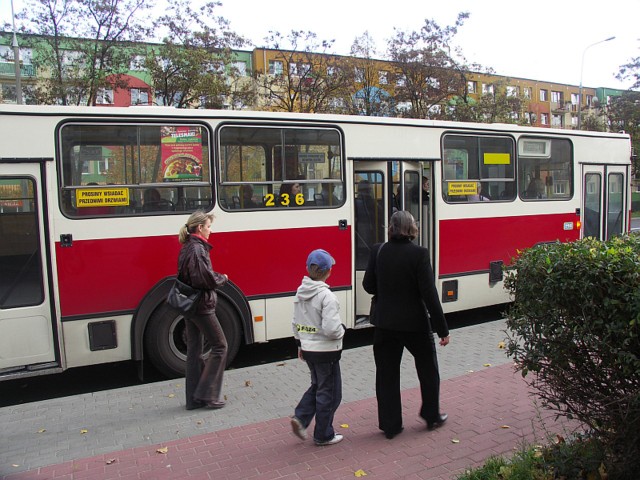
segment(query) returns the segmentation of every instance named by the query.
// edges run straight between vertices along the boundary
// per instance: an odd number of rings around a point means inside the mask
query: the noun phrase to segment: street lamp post
[[[587,46],[584,50],[582,55],[581,68],[579,89],[578,108],[578,116],[577,129],[580,130],[581,128],[581,112],[582,98],[583,82],[582,84],[583,77],[584,61],[585,55],[588,49],[596,45],[613,40],[617,37],[613,36],[608,38],[594,43]]]
[[[13,36],[12,45],[14,53],[15,79],[16,78],[16,104],[22,104],[22,96],[21,77],[20,64],[19,45],[17,40],[15,24],[15,18],[13,6],[13,0],[11,0],[11,8],[13,27]]]

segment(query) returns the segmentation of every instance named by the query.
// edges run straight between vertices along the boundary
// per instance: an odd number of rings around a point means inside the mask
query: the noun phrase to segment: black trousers
[[[373,348],[376,367],[376,395],[378,407],[378,416],[379,428],[386,433],[397,433],[403,428],[400,383],[400,368],[404,347],[414,356],[415,365],[420,385],[422,404],[419,414],[425,421],[431,422],[437,420],[439,413],[439,393],[440,381],[434,337],[432,333],[420,332],[403,332],[376,328],[374,334]]]
[[[196,315],[189,317],[185,317],[187,346],[186,376],[185,387],[187,408],[193,408],[199,401],[219,403],[223,402],[222,390],[224,370],[225,371],[228,346],[224,333],[215,313],[201,315]],[[204,359],[203,350],[203,336],[211,348],[208,358]]]

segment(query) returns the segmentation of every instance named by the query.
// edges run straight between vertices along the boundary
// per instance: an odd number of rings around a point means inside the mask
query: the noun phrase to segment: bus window
[[[624,182],[623,175],[619,173],[608,174],[608,186],[607,219],[607,240],[623,233],[623,222]]]
[[[209,210],[212,206],[212,196],[210,179],[208,137],[203,127],[195,125],[189,125],[79,124],[65,124],[61,130],[60,154],[61,170],[61,207],[64,213],[71,217],[162,214],[179,211],[193,211],[199,208]]]
[[[601,214],[601,176],[596,173],[588,173],[585,177],[585,182],[584,203],[585,209],[584,214],[583,237],[589,237],[600,238],[601,222],[600,224]]]
[[[372,171],[358,171],[355,176],[355,201],[354,205],[355,213],[356,259],[356,270],[362,270],[366,268],[372,246],[377,243],[384,242],[385,221],[384,216],[383,192],[384,186],[382,172]]]
[[[293,207],[318,207],[329,208],[344,204],[344,178],[340,132],[331,128],[284,128],[245,126],[223,126],[219,132],[219,189],[220,203],[223,208],[231,210],[272,209],[287,209]]]
[[[44,299],[38,218],[34,182],[33,178],[14,178],[10,179],[0,179],[0,270],[2,274],[0,278],[0,309],[6,309],[40,304]]]
[[[525,200],[566,200],[572,197],[573,190],[572,150],[570,141],[566,139],[550,139],[523,137],[518,141],[519,155],[519,165],[518,170],[520,197]]]
[[[515,151],[513,139],[506,137],[500,137],[461,135],[445,135],[443,142],[443,198],[448,202],[464,202],[468,203],[492,201],[509,201],[515,199]]]

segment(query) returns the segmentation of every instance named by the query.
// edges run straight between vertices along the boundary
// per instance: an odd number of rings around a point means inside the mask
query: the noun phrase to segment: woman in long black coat
[[[403,430],[400,384],[400,364],[405,347],[414,357],[421,390],[422,404],[419,414],[429,429],[439,428],[448,417],[439,410],[439,387],[440,381],[433,332],[437,333],[440,345],[445,346],[449,343],[449,332],[437,291],[427,249],[412,243],[418,233],[415,219],[408,211],[398,211],[392,215],[389,225],[389,242],[377,245],[372,249],[363,282],[364,289],[369,293],[376,296],[373,349],[376,366],[376,393],[378,408],[379,428],[391,439]]]

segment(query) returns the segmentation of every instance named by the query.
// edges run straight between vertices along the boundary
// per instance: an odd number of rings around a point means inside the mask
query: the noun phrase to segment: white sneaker
[[[315,445],[320,446],[331,445],[336,444],[342,441],[344,437],[340,434],[335,434],[333,438],[325,441],[321,441],[315,440]]]
[[[297,417],[293,416],[292,418],[291,416],[291,422],[292,430],[295,435],[302,440],[306,440],[307,438],[307,434],[306,429],[301,422]]]

